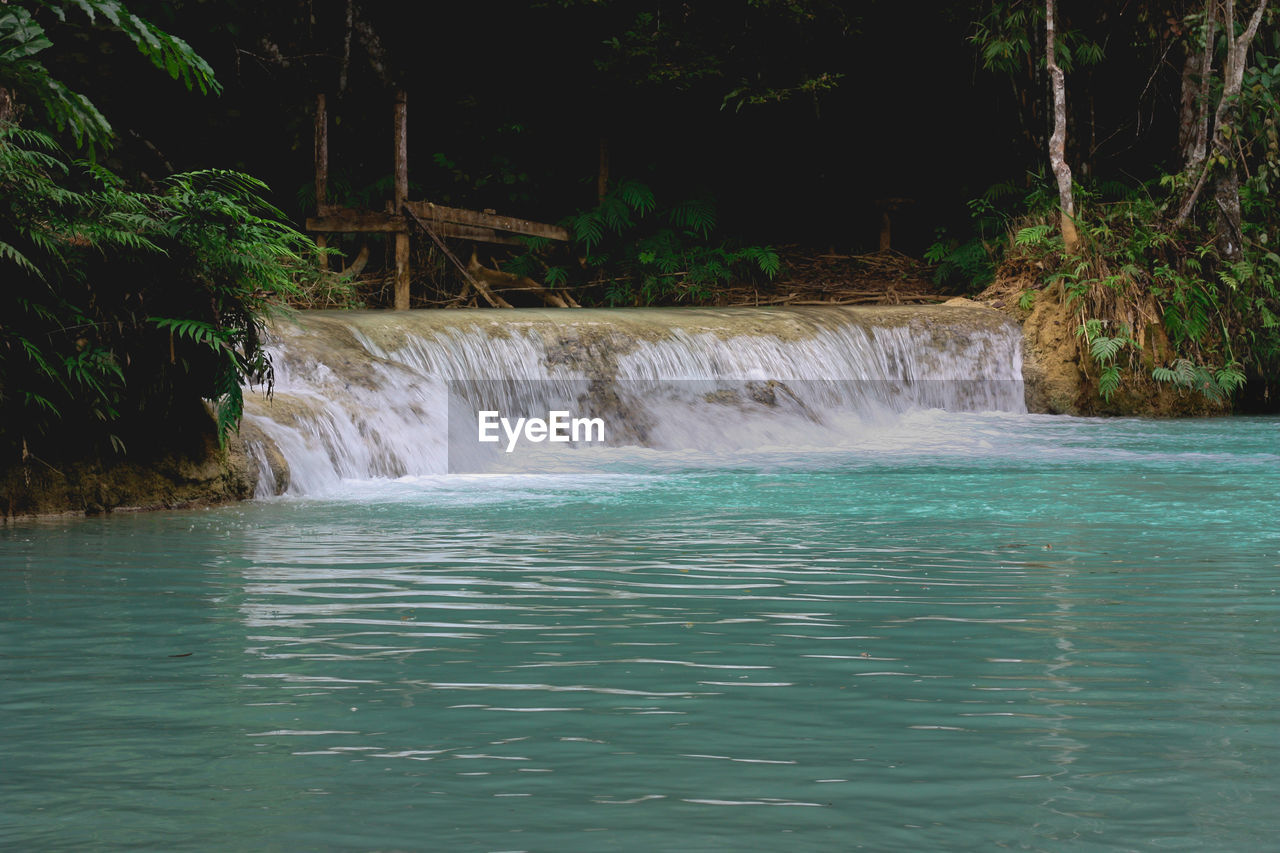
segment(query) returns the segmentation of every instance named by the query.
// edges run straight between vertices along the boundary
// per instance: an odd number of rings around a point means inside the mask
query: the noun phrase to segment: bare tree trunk
[[[328,208],[328,124],[326,96],[323,92],[316,95],[314,142],[315,190],[317,215],[323,215]],[[315,238],[316,247],[322,250],[327,248],[327,235],[320,233]],[[328,270],[328,256],[321,253],[319,260],[322,267]]]
[[[1188,45],[1184,66],[1182,83],[1179,143],[1183,158],[1184,170],[1190,174],[1196,173],[1202,166],[1206,156],[1210,129],[1212,66],[1216,29],[1216,0],[1206,0],[1202,51],[1196,52]]]
[[[1057,180],[1060,199],[1060,227],[1063,237],[1065,251],[1073,253],[1079,240],[1076,227],[1071,170],[1065,159],[1066,129],[1066,109],[1065,76],[1056,62],[1055,45],[1055,19],[1054,0],[1046,0],[1046,66],[1050,75],[1054,106],[1054,118],[1053,131],[1049,144],[1049,154],[1051,167]]]
[[[393,210],[396,215],[402,215],[408,191],[407,138],[407,96],[405,90],[399,90],[396,95],[393,110],[394,150],[393,165],[394,169]],[[410,243],[407,231],[398,231],[395,236],[395,275],[394,304],[395,310],[408,310],[410,306],[411,273],[410,264]]]
[[[1226,23],[1229,45],[1224,71],[1224,92],[1215,117],[1214,152],[1226,161],[1226,165],[1216,177],[1214,196],[1217,208],[1217,240],[1220,253],[1229,261],[1238,261],[1243,254],[1242,217],[1237,164],[1231,150],[1231,139],[1239,128],[1240,98],[1248,51],[1256,34],[1267,5],[1267,0],[1261,0],[1240,38],[1234,38],[1234,0],[1226,0]]]
[[[1268,0],[1261,0],[1239,38],[1235,36],[1235,0],[1224,0],[1224,30],[1227,35],[1227,51],[1223,71],[1223,93],[1214,112],[1212,144],[1202,161],[1196,183],[1186,197],[1174,222],[1175,226],[1182,226],[1190,216],[1215,164],[1219,170],[1214,179],[1214,197],[1217,208],[1216,227],[1219,250],[1223,257],[1230,261],[1238,260],[1242,254],[1241,213],[1238,172],[1230,140],[1238,128],[1239,102],[1248,53],[1266,10]]]
[[[354,29],[354,0],[347,0],[345,11],[345,23],[343,39],[343,49],[339,73],[338,91],[340,95],[345,94],[347,87],[348,75],[350,67],[351,51],[351,40]]]
[[[0,87],[0,123],[6,123],[15,121],[17,112],[16,103],[10,90],[4,87]]]
[[[329,155],[328,150],[328,123],[326,95],[320,92],[316,97],[316,105],[314,117],[314,155],[316,210],[318,215],[323,215],[329,207],[328,194]]]

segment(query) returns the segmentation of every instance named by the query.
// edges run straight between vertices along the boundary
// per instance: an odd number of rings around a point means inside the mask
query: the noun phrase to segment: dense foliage
[[[985,285],[1001,270],[1010,277],[1030,268],[1038,271],[1022,300],[1028,308],[1042,288],[1055,288],[1073,310],[1082,353],[1093,366],[1096,391],[1107,401],[1125,384],[1168,383],[1217,405],[1248,384],[1255,400],[1268,401],[1280,387],[1280,231],[1275,190],[1280,168],[1276,128],[1280,118],[1280,16],[1262,3],[1239,7],[1211,2],[1188,5],[1184,19],[1120,18],[1111,28],[1125,27],[1131,43],[1179,51],[1184,64],[1176,135],[1167,144],[1177,154],[1145,181],[1084,179],[1076,184],[1078,246],[1068,247],[1055,223],[1059,203],[1041,173],[1024,193],[1009,183],[994,186],[971,203],[972,235],[965,241],[943,236],[928,250],[942,280],[961,278]],[[974,40],[988,69],[1015,77],[1043,73],[1035,61],[1036,37],[1042,28],[1042,4],[997,2],[975,28]],[[1107,58],[1100,41],[1074,31],[1076,67],[1100,65]],[[1076,122],[1077,133],[1097,134],[1090,122]],[[1087,167],[1090,152],[1080,147],[1075,157]]]
[[[703,302],[731,279],[767,282],[780,272],[775,245],[796,244],[834,254],[873,250],[885,202],[907,201],[894,215],[893,248],[926,257],[953,292],[1019,281],[1024,308],[1058,297],[1068,305],[1088,372],[1103,399],[1126,387],[1171,385],[1208,399],[1269,396],[1280,372],[1276,183],[1280,178],[1280,11],[1262,0],[1140,0],[1122,4],[1057,0],[1055,63],[1065,80],[1064,157],[1074,176],[1076,246],[1063,243],[1061,195],[1053,193],[1047,151],[1055,118],[1044,0],[971,0],[927,10],[889,0],[745,0],[716,4],[637,0],[544,0],[527,4],[384,4],[363,0],[290,0],[266,5],[222,0],[27,0],[0,5],[0,118],[7,120],[3,265],[19,296],[5,295],[5,397],[26,407],[20,421],[49,426],[52,411],[94,421],[164,403],[179,387],[216,401],[229,424],[237,412],[229,377],[258,375],[254,318],[290,287],[286,264],[305,247],[262,202],[263,188],[230,172],[264,174],[283,191],[295,222],[315,211],[310,157],[314,95],[327,92],[331,117],[329,201],[380,209],[391,193],[388,101],[398,88],[410,91],[410,197],[564,224],[574,238],[568,248],[534,241],[495,263],[591,305]],[[375,272],[392,264],[389,240],[338,241]],[[224,93],[219,102],[178,96],[177,87]],[[55,137],[64,149],[98,160],[90,166],[49,146]],[[64,318],[53,330],[33,320],[50,312]]]
[[[725,239],[715,239],[717,211],[709,199],[691,199],[660,210],[652,190],[643,183],[628,180],[616,183],[595,208],[571,216],[566,223],[573,239],[572,258],[543,238],[527,240],[528,250],[507,262],[507,271],[540,280],[549,288],[571,288],[584,302],[620,306],[702,302],[714,297],[716,290],[732,281],[757,277],[770,280],[781,271],[781,261],[772,247],[735,245]]]
[[[310,242],[283,222],[283,215],[262,199],[266,186],[248,176],[220,169],[174,174],[147,191],[131,189],[99,161],[69,157],[50,134],[61,130],[92,154],[112,142],[110,125],[89,101],[55,80],[38,60],[51,43],[31,12],[42,9],[64,19],[69,6],[105,20],[132,39],[147,57],[193,88],[215,87],[209,67],[183,43],[130,14],[116,2],[79,1],[6,6],[0,21],[0,79],[6,100],[21,103],[24,128],[14,123],[15,108],[0,124],[0,383],[0,451],[7,460],[112,447],[119,452],[134,438],[145,443],[169,429],[188,427],[201,398],[211,401],[220,440],[240,422],[243,382],[270,382],[271,367],[257,340],[266,312],[294,287],[292,270]]]

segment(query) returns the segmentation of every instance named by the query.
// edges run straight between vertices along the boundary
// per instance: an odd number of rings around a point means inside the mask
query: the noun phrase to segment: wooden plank
[[[569,232],[561,227],[544,223],[456,208],[419,201],[408,201],[404,203],[415,216],[432,223],[450,223],[473,226],[563,241],[569,241]]]
[[[398,90],[393,109],[394,149],[394,192],[393,211],[398,216],[407,199],[408,187],[407,142],[407,96],[405,90]],[[408,230],[395,232],[395,279],[394,302],[395,310],[408,310],[410,306],[410,284],[411,280],[410,257],[410,241]]]
[[[386,212],[340,208],[333,208],[320,217],[311,217],[306,220],[306,230],[312,232],[362,233],[371,232],[396,233],[408,230],[403,218]],[[446,222],[429,220],[437,234],[444,237],[504,245],[522,245],[520,240],[508,234],[500,234],[492,229]],[[412,210],[413,202],[405,206]]]
[[[339,232],[346,233],[369,232],[407,232],[408,227],[402,216],[397,216],[387,212],[348,208],[334,208],[317,217],[309,217],[306,221],[306,230],[317,232]]]
[[[499,233],[491,229],[446,222],[432,222],[432,227],[440,237],[472,240],[486,243],[517,246],[523,245],[520,240],[515,237]]]
[[[406,207],[406,212],[416,223],[436,244],[441,251],[458,269],[468,284],[472,287],[494,308],[509,308],[513,307],[505,299],[493,293],[483,281],[477,280],[452,252],[442,238],[437,234],[432,225],[424,221]]]

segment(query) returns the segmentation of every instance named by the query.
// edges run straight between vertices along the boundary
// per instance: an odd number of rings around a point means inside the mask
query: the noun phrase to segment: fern
[[[43,273],[20,251],[9,243],[0,241],[0,260],[8,260],[23,270],[38,278],[44,278]]]
[[[193,319],[148,317],[147,320],[159,328],[168,330],[180,337],[184,337],[218,351],[226,351],[231,349],[228,343],[228,334],[206,322]]]
[[[1170,384],[1183,389],[1196,391],[1212,402],[1220,402],[1228,398],[1244,385],[1246,378],[1239,364],[1234,362],[1220,368],[1214,369],[1184,358],[1174,360],[1170,367],[1157,367],[1152,370],[1152,377],[1157,381]]]
[[[1127,341],[1119,337],[1112,337],[1098,336],[1090,342],[1090,352],[1093,358],[1100,362],[1108,362],[1114,360]]]
[[[569,227],[576,242],[583,244],[588,254],[603,240],[605,231],[602,219],[595,211],[588,211],[572,217],[569,221]]]
[[[223,170],[189,173],[168,179],[161,193],[134,193],[100,164],[66,161],[56,156],[57,147],[46,134],[0,125],[0,192],[10,203],[0,209],[0,273],[7,282],[0,295],[0,399],[23,408],[0,439],[5,442],[38,441],[57,432],[65,421],[81,432],[90,420],[104,425],[98,439],[117,450],[122,445],[121,412],[163,412],[184,399],[204,397],[213,402],[219,438],[223,440],[242,414],[241,383],[261,381],[270,389],[272,366],[258,344],[260,324],[272,309],[296,292],[295,272],[311,242],[277,219],[278,211],[260,198],[261,181]],[[147,305],[155,314],[139,318],[136,306]],[[87,187],[82,193],[68,189],[63,180]]]
[[[1104,400],[1109,401],[1120,385],[1120,376],[1119,367],[1114,364],[1109,364],[1102,369],[1099,378],[1099,392]]]
[[[716,218],[714,205],[705,199],[692,199],[679,203],[673,207],[668,215],[670,221],[675,227],[684,229],[704,238],[715,228]]]
[[[568,276],[567,271],[564,267],[558,266],[552,266],[547,268],[543,280],[546,285],[553,288],[566,286],[568,280]]]
[[[1048,237],[1052,230],[1052,226],[1045,224],[1039,224],[1020,229],[1015,236],[1015,244],[1020,247],[1035,247],[1044,245],[1047,241]]]
[[[642,216],[646,215],[654,210],[656,203],[654,194],[649,187],[637,181],[625,180],[614,187],[613,194],[630,208]]]
[[[1246,377],[1239,365],[1234,363],[1216,371],[1214,377],[1216,386],[1226,395],[1233,393],[1245,385]]]
[[[754,262],[759,270],[769,279],[776,277],[782,269],[782,262],[776,251],[770,246],[758,247],[753,246],[743,249],[742,256],[746,259]]]
[[[50,127],[71,133],[77,145],[92,150],[109,145],[113,135],[110,123],[86,97],[71,90],[51,75],[38,56],[53,45],[44,29],[24,6],[6,5],[0,17],[0,79],[39,107]],[[92,25],[101,17],[113,28],[125,35],[142,55],[175,79],[180,79],[189,90],[197,89],[202,93],[222,91],[211,68],[185,41],[154,26],[131,12],[121,3],[113,0],[31,0],[30,5],[46,9],[65,22],[70,9],[78,9]]]
[[[158,68],[167,72],[171,78],[182,81],[188,90],[198,88],[202,94],[217,93],[222,90],[210,65],[183,40],[155,27],[131,12],[116,0],[66,0],[62,2],[44,0],[43,4],[64,20],[66,6],[78,7],[93,24],[99,14],[130,39],[139,52]]]

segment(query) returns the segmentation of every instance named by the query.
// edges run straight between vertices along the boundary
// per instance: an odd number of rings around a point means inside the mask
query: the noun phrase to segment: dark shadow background
[[[1043,163],[1043,104],[1018,105],[1031,82],[984,69],[969,36],[986,3],[818,3],[824,14],[798,27],[750,17],[743,4],[416,3],[363,1],[355,6],[384,49],[378,61],[353,37],[345,92],[337,87],[345,30],[345,0],[267,3],[134,0],[130,8],[187,40],[213,65],[226,90],[219,96],[192,94],[138,57],[125,38],[105,31],[52,25],[51,70],[95,101],[124,138],[112,165],[156,178],[173,169],[221,167],[248,171],[271,184],[276,202],[299,221],[312,209],[312,108],[316,91],[330,93],[331,185],[340,201],[388,199],[391,170],[391,96],[397,85],[408,90],[411,196],[552,222],[594,204],[599,139],[608,136],[613,177],[645,180],[666,203],[700,194],[717,199],[723,231],[754,241],[859,251],[876,248],[879,198],[900,197],[914,202],[895,218],[893,247],[918,256],[943,226],[961,232],[969,219],[965,203],[999,180],[1024,186]],[[1145,178],[1169,164],[1176,138],[1179,53],[1139,55],[1124,47],[1124,32],[1155,25],[1127,3],[1074,3],[1062,25],[1095,30],[1107,43],[1104,63],[1071,74],[1072,148],[1079,178]],[[680,86],[637,83],[644,62],[620,68],[597,65],[611,54],[603,41],[627,30],[645,8],[685,10],[680,24],[724,58],[722,74]],[[801,93],[782,103],[722,108],[723,97],[745,78],[783,85],[820,70],[844,75],[838,87],[815,98]]]

